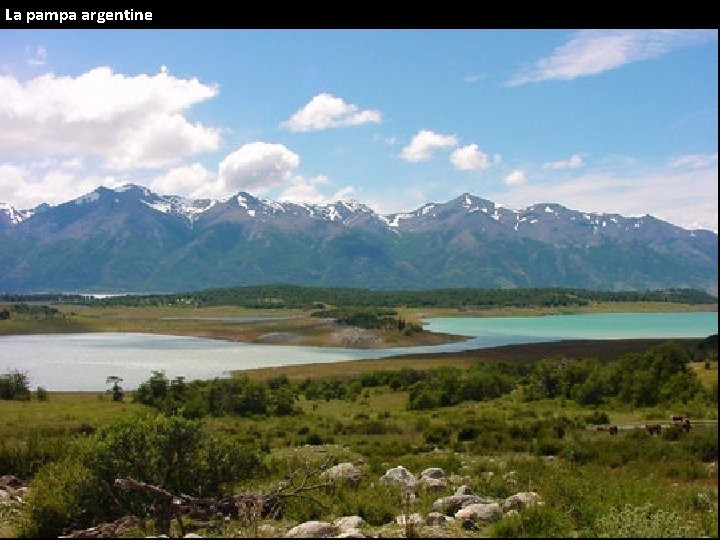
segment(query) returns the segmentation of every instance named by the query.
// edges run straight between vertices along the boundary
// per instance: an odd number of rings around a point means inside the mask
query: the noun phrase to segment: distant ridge
[[[101,187],[81,197],[56,206],[44,205],[22,211],[0,203],[0,292],[56,291],[119,292],[128,291],[184,291],[215,287],[269,283],[363,287],[383,289],[562,287],[601,290],[643,290],[690,287],[717,294],[717,234],[711,231],[683,229],[649,215],[641,217],[581,212],[553,203],[539,203],[521,210],[510,210],[468,193],[442,203],[428,203],[411,212],[381,215],[358,201],[312,204],[280,202],[241,192],[222,200],[194,200],[172,195],[159,195],[142,186],[131,184],[115,189]]]

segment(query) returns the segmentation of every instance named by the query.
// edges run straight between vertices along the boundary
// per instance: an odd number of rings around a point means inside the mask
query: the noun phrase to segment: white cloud
[[[524,173],[521,169],[516,169],[512,171],[512,172],[505,176],[504,181],[506,185],[513,186],[517,186],[522,185],[526,182],[526,178]]]
[[[583,166],[583,162],[582,157],[578,154],[574,154],[567,160],[563,160],[551,162],[547,162],[543,164],[543,168],[548,169],[560,170],[565,169],[575,169],[579,168]]]
[[[481,81],[487,79],[487,75],[485,74],[472,74],[468,73],[463,77],[463,81],[469,83],[473,83]]]
[[[550,80],[571,80],[578,77],[598,74],[630,63],[657,57],[679,48],[705,43],[717,38],[717,30],[585,30],[576,32],[568,42],[556,48],[550,56],[539,59],[531,66],[518,72],[507,82],[507,86],[518,86],[529,83]]]
[[[23,82],[12,76],[0,76],[0,126],[0,156],[13,157],[78,156],[99,156],[106,166],[113,169],[156,168],[172,165],[193,154],[217,149],[219,142],[219,130],[188,121],[182,114],[191,106],[218,95],[218,87],[204,84],[195,79],[182,79],[170,75],[166,69],[157,74],[129,76],[113,72],[109,67],[98,67],[76,77],[48,74]]]
[[[47,60],[47,51],[44,46],[40,45],[33,51],[27,48],[27,61],[28,65],[33,66],[41,66],[45,64]]]
[[[285,188],[277,199],[283,201],[309,203],[328,203],[343,199],[348,199],[355,192],[355,188],[351,186],[347,186],[337,191],[330,195],[326,195],[319,191],[318,186],[332,184],[329,178],[325,176],[320,176],[312,178],[305,178],[301,176],[294,176],[290,185]]]
[[[456,169],[463,170],[472,170],[485,169],[490,167],[491,163],[488,155],[482,152],[479,148],[477,144],[472,144],[455,149],[450,156],[450,160]]]
[[[685,168],[696,169],[710,167],[717,164],[718,160],[718,153],[713,154],[695,154],[679,156],[670,161],[668,165],[673,168]]]
[[[718,232],[718,170],[716,161],[713,166],[683,170],[667,167],[622,174],[600,173],[588,173],[558,184],[540,184],[536,182],[531,186],[514,186],[505,191],[486,194],[490,199],[510,207],[518,208],[541,202],[556,202],[577,210],[592,212],[617,213],[632,216],[652,215],[683,227],[704,228]]]
[[[199,163],[194,163],[174,168],[154,178],[148,187],[161,194],[173,194],[187,196],[205,196],[215,188],[216,176]]]
[[[436,149],[454,147],[458,145],[458,138],[454,135],[442,135],[429,130],[420,130],[413,138],[410,143],[402,149],[400,156],[405,160],[411,162],[417,162],[426,160],[430,158]]]
[[[111,177],[103,177],[96,175],[79,175],[72,161],[61,163],[49,161],[43,167],[18,165],[6,163],[0,163],[0,202],[7,202],[20,209],[32,208],[41,203],[56,204],[62,203],[91,191],[100,185],[112,186],[122,183]]]
[[[299,166],[300,160],[299,156],[281,144],[274,144],[262,142],[253,142],[244,145],[224,158],[219,167],[219,178],[223,186],[233,192],[244,190],[251,192],[264,192],[276,186],[287,184],[292,180],[295,169]]]
[[[304,132],[338,127],[353,126],[370,123],[380,124],[381,120],[381,112],[376,110],[360,110],[357,105],[346,103],[342,98],[336,97],[328,93],[321,93],[312,98],[306,105],[298,110],[289,120],[282,122],[281,126],[296,132]]]

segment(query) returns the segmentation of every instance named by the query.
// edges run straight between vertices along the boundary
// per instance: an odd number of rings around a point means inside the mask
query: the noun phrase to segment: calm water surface
[[[0,373],[15,369],[28,371],[33,387],[39,385],[51,390],[104,390],[107,375],[118,375],[124,379],[123,387],[133,389],[150,377],[152,370],[164,370],[169,379],[181,374],[189,380],[222,376],[231,370],[298,364],[324,363],[360,359],[373,359],[410,353],[447,352],[511,344],[576,339],[657,338],[703,337],[718,332],[717,312],[697,313],[591,314],[512,318],[448,318],[428,319],[426,328],[432,331],[468,335],[470,340],[445,345],[383,349],[346,349],[342,348],[247,344],[200,338],[130,333],[62,334],[0,337]]]

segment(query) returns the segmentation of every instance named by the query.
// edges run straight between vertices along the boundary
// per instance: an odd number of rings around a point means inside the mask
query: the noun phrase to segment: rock
[[[444,491],[447,487],[447,480],[444,478],[436,478],[422,477],[420,480],[420,484],[424,486],[427,491],[434,492],[439,492]]]
[[[435,468],[428,468],[422,471],[421,476],[421,480],[423,478],[442,479],[446,478],[443,469],[434,467]]]
[[[345,516],[335,520],[334,524],[341,531],[345,531],[354,529],[358,529],[366,523],[363,518],[359,516]]]
[[[433,510],[448,515],[453,515],[459,510],[471,504],[480,504],[493,502],[490,500],[474,495],[453,495],[437,499],[433,504]]]
[[[7,490],[7,488],[11,488],[15,489],[23,487],[23,483],[19,479],[13,475],[4,475],[0,477],[0,488]]]
[[[455,514],[455,518],[459,520],[488,521],[492,521],[502,517],[503,513],[499,504],[494,502],[488,503],[470,504],[461,509]]]
[[[380,477],[380,482],[385,485],[397,486],[409,490],[414,490],[417,483],[417,479],[412,473],[402,466],[399,466],[394,468],[388,469],[384,475]]]
[[[337,527],[330,523],[322,521],[309,521],[295,526],[287,532],[286,537],[303,538],[326,538],[334,536],[339,532]]]
[[[334,538],[366,538],[366,537],[362,532],[357,529],[349,529],[349,530],[341,532],[341,533],[333,537]]]
[[[457,491],[453,494],[457,496],[470,495],[474,495],[474,494],[471,488],[467,485],[462,485],[456,490]]]
[[[438,526],[443,527],[455,520],[443,514],[438,512],[432,512],[427,515],[424,523],[428,526]]]
[[[539,495],[535,492],[520,492],[505,499],[502,508],[505,513],[511,510],[517,510],[519,511],[527,507],[537,505],[540,501]]]
[[[355,488],[359,486],[362,478],[362,472],[350,462],[345,462],[334,466],[328,469],[321,474],[321,478],[325,478],[335,483],[343,483],[348,486]]]
[[[182,538],[191,538],[193,539],[204,538],[204,537],[196,533],[188,533]]]
[[[519,516],[519,511],[514,509],[511,509],[505,513],[504,517],[510,518],[511,517]]]
[[[407,516],[407,522],[412,525],[421,525],[424,523],[424,519],[422,517],[419,513],[414,513]],[[395,520],[398,525],[402,526],[406,526],[406,515],[398,515]]]
[[[0,501],[2,501],[10,498],[10,494],[5,490],[4,489],[0,489]]]

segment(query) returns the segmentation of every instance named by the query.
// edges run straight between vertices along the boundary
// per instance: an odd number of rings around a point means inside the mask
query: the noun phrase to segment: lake
[[[325,363],[361,359],[374,359],[411,353],[448,352],[512,344],[552,341],[567,339],[607,339],[703,337],[718,332],[717,312],[643,313],[560,315],[536,317],[480,318],[436,318],[427,320],[426,330],[470,336],[468,340],[444,345],[382,349],[347,349],[343,348],[248,344],[201,338],[132,333],[102,333],[7,336],[0,337],[0,374],[12,369],[27,371],[33,388],[39,385],[49,390],[72,390],[87,391],[104,390],[107,375],[116,375],[123,378],[123,388],[133,389],[150,377],[152,370],[164,370],[170,379],[180,374],[188,379],[206,379],[225,375],[231,370],[298,364]]]

